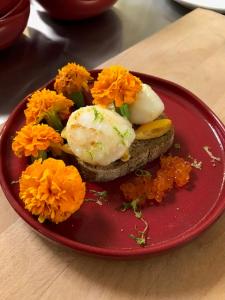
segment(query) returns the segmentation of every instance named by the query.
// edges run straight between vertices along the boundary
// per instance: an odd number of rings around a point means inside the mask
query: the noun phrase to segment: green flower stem
[[[33,162],[38,159],[42,159],[43,160],[47,159],[47,152],[45,150],[41,150],[38,152],[38,156],[36,157],[31,156],[31,161]]]
[[[49,126],[53,127],[55,130],[61,132],[64,126],[63,126],[61,121],[57,113],[58,112],[53,111],[49,111],[47,114],[46,112],[45,119]]]
[[[41,158],[43,160],[47,159],[47,152],[44,150],[40,150],[38,154],[38,158]]]
[[[69,98],[73,101],[77,109],[81,107],[84,107],[85,105],[84,97],[82,92],[80,91],[78,92],[73,92],[70,96]]]
[[[126,104],[124,104],[117,109],[120,111],[118,111],[120,115],[128,119],[129,119],[130,115],[128,104],[124,103]]]

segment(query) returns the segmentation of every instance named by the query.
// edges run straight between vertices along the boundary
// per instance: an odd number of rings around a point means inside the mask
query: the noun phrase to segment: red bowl
[[[4,15],[14,7],[19,1],[20,0],[0,0],[0,17]]]
[[[18,13],[22,12],[30,5],[30,1],[28,0],[20,0],[15,6],[4,15],[0,18],[0,20],[13,16],[17,15]]]
[[[162,99],[165,105],[166,113],[173,121],[175,129],[175,143],[181,143],[181,149],[172,148],[174,154],[186,157],[190,154],[195,158],[202,161],[203,170],[193,169],[190,183],[184,189],[177,189],[170,193],[160,205],[153,205],[142,209],[143,217],[149,224],[147,245],[143,248],[136,244],[134,240],[130,238],[130,234],[135,234],[136,230],[143,230],[143,223],[137,219],[132,211],[121,212],[119,208],[124,200],[120,190],[120,184],[130,177],[128,176],[106,183],[87,183],[87,198],[96,198],[91,191],[107,191],[107,200],[102,205],[92,202],[85,202],[79,211],[74,214],[67,220],[57,225],[49,222],[39,223],[36,217],[26,210],[18,195],[19,189],[17,182],[22,172],[27,166],[28,161],[24,158],[17,158],[12,151],[12,138],[23,125],[25,120],[24,113],[27,103],[27,97],[19,103],[6,122],[0,135],[0,183],[9,202],[19,215],[39,233],[72,249],[99,256],[128,259],[143,257],[152,254],[157,254],[183,244],[196,237],[217,219],[225,209],[225,127],[205,104],[190,92],[176,84],[153,76],[134,72],[144,83],[150,84],[155,91]],[[206,143],[210,146],[214,154],[222,159],[214,168],[211,163],[210,158],[202,148]],[[160,161],[156,161],[149,164],[147,168],[154,172]],[[99,70],[95,70],[90,72],[93,78],[97,78]],[[45,86],[52,89],[53,81]]]
[[[109,8],[115,3],[118,1],[116,0],[35,0],[40,3],[53,18],[64,20],[77,20],[84,19],[95,16],[102,13],[103,12]]]
[[[30,6],[28,5],[23,11],[17,14],[10,17],[4,19],[0,19],[0,49],[3,49],[8,47],[12,44],[17,40],[24,30],[27,24],[29,16],[30,10]]]

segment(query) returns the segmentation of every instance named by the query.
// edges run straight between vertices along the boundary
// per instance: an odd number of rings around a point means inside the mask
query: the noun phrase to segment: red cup
[[[12,8],[16,6],[19,1],[20,0],[0,0],[0,17],[1,17],[7,13],[12,9],[14,9]]]
[[[10,17],[19,13],[26,9],[28,5],[29,6],[30,5],[30,1],[28,0],[19,0],[17,4],[10,10],[4,15],[0,18],[0,19],[4,19]]]
[[[22,33],[26,27],[28,21],[30,10],[30,6],[28,5],[24,10],[17,14],[10,17],[4,19],[0,19],[0,49],[3,49],[8,47],[16,41]]]

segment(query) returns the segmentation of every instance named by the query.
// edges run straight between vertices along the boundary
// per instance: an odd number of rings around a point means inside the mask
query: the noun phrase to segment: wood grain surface
[[[37,234],[17,216],[0,190],[0,299],[12,300],[17,299],[53,299],[103,300],[120,299],[192,299],[225,299],[225,216],[221,217],[215,224],[198,238],[185,246],[162,255],[139,261],[112,261],[81,255],[45,239]],[[225,123],[225,16],[201,9],[197,9],[153,36],[136,45],[103,65],[122,64],[133,70],[149,73],[177,82],[192,91],[208,104]]]

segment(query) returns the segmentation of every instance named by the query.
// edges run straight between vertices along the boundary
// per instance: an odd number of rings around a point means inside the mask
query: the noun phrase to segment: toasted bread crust
[[[172,129],[162,136],[161,137],[147,140],[135,140],[131,146],[129,150],[130,154],[130,159],[125,162],[118,160],[114,162],[107,166],[94,166],[80,160],[76,161],[80,172],[82,176],[86,181],[95,182],[103,182],[110,181],[125,175],[143,166],[147,163],[154,160],[166,152],[172,146],[174,138],[174,129]]]

